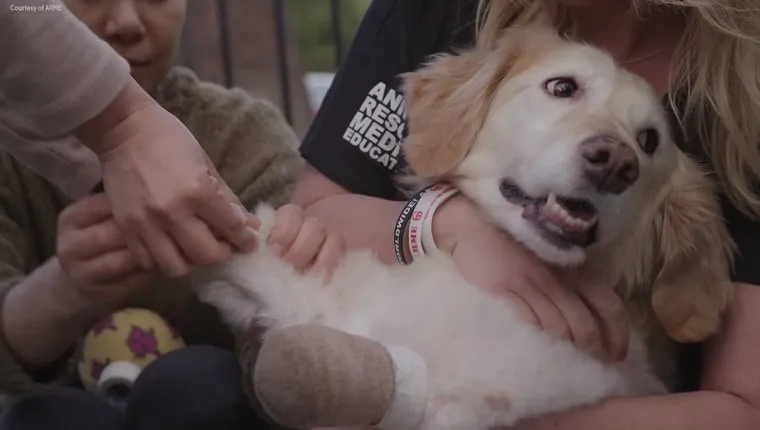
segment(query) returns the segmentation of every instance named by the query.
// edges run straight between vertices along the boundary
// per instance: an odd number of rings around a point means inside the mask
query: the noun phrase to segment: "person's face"
[[[109,43],[111,47],[129,62],[132,76],[147,92],[152,93],[165,78],[173,63],[181,33],[186,6],[186,0],[64,0],[66,6],[98,36]]]

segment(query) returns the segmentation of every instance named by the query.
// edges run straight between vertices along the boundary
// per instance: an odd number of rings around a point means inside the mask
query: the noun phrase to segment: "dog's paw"
[[[665,327],[666,331],[671,338],[682,343],[697,343],[706,340],[718,332],[719,326],[712,318],[705,318],[702,316],[692,316],[682,323],[674,325],[670,327]]]
[[[655,292],[652,298],[652,305],[655,313],[669,337],[679,342],[686,343],[693,343],[705,341],[720,330],[722,317],[724,310],[719,304],[709,300],[705,300],[698,297],[687,297],[675,290],[663,289]]]

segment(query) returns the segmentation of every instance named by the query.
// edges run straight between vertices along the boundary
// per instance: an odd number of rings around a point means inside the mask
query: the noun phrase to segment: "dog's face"
[[[495,94],[485,122],[468,155],[453,172],[464,192],[483,205],[494,219],[532,250],[548,261],[564,264],[577,264],[584,260],[587,246],[612,242],[638,219],[640,210],[651,206],[675,166],[676,152],[660,102],[647,83],[617,66],[609,56],[593,48],[577,44],[561,44],[555,49],[538,55],[525,69],[503,81]]]
[[[611,57],[595,48],[562,40],[551,32],[525,29],[507,33],[499,45],[488,52],[478,51],[436,59],[430,67],[407,77],[411,131],[404,147],[411,167],[422,176],[451,180],[468,196],[485,209],[494,221],[546,261],[563,265],[575,265],[583,262],[589,247],[611,243],[628,232],[645,210],[662,201],[662,190],[676,166],[678,154],[660,101],[648,83],[615,64]],[[428,118],[424,112],[430,108],[437,118]]]

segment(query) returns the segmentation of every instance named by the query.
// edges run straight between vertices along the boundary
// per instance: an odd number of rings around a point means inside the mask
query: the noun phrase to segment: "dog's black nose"
[[[588,138],[581,143],[581,152],[583,157],[585,177],[600,191],[610,193],[619,194],[635,183],[639,175],[639,168],[638,159],[633,149],[621,140],[611,135],[596,135]]]

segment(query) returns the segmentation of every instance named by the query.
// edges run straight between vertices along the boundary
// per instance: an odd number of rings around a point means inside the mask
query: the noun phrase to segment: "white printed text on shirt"
[[[343,139],[356,147],[386,169],[392,171],[398,163],[401,143],[406,125],[405,116],[405,104],[402,93],[380,81],[370,91],[355,114],[343,135]]]

